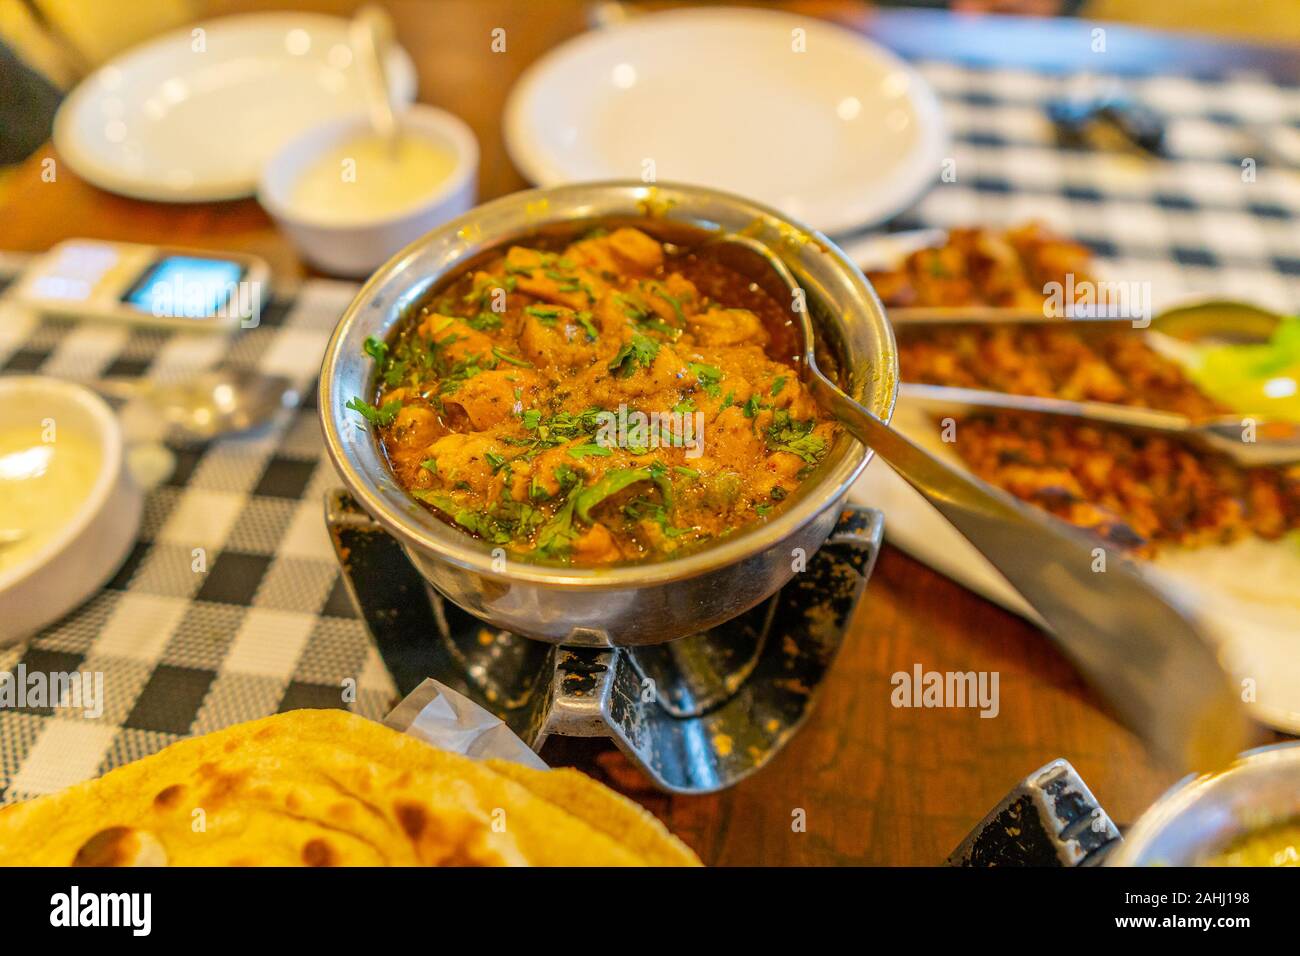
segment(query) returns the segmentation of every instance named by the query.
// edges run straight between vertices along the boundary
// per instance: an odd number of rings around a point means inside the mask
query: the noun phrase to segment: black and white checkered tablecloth
[[[322,493],[338,481],[322,454],[312,400],[323,343],[355,287],[339,283],[309,282],[294,297],[271,308],[259,327],[226,340],[37,319],[0,304],[0,370],[80,378],[113,375],[173,376],[222,361],[291,375],[310,398],[263,435],[179,453],[176,474],[148,496],[140,540],[111,584],[82,608],[26,644],[0,650],[0,671],[103,671],[108,706],[98,720],[63,710],[0,711],[0,789],[6,802],[51,791],[148,753],[180,737],[297,706],[340,706],[343,681],[357,681],[356,711],[377,718],[395,701],[393,684],[350,606],[323,525]],[[1276,135],[1300,136],[1300,90],[1248,76],[1214,79],[1158,77],[1126,80],[1130,92],[1168,117],[1169,158],[1156,160],[1057,149],[1043,106],[1070,81],[1043,74],[922,62],[919,68],[939,92],[953,138],[954,182],[941,183],[890,228],[1044,220],[1093,246],[1115,272],[1151,282],[1156,300],[1196,291],[1243,297],[1289,311],[1300,303],[1300,172],[1276,167],[1261,142]],[[194,547],[208,549],[207,573],[190,570]],[[1242,159],[1255,160],[1254,182],[1243,181]]]
[[[1300,308],[1300,167],[1284,168],[1275,157],[1285,143],[1294,163],[1300,136],[1300,88],[1245,74],[1219,78],[1123,77],[1121,88],[1166,117],[1168,157],[1162,160],[1058,148],[1044,107],[1048,101],[1076,87],[1079,79],[1013,69],[974,69],[947,63],[923,62],[916,65],[938,93],[952,137],[953,182],[941,182],[890,228],[1013,223],[1037,218],[1090,245],[1104,261],[1104,275],[1150,282],[1155,307],[1192,293],[1244,298],[1289,312]],[[1243,177],[1246,160],[1252,161],[1253,181]]]
[[[301,408],[285,411],[262,434],[176,451],[178,465],[169,480],[147,494],[139,540],[110,584],[78,610],[27,643],[0,649],[0,671],[103,673],[103,715],[90,718],[73,708],[0,709],[0,785],[6,802],[52,791],[150,753],[180,738],[294,707],[344,706],[345,688],[356,697],[345,705],[366,716],[382,717],[397,699],[393,683],[350,604],[323,521],[323,494],[339,480],[323,457],[315,406],[315,383],[325,342],[356,287],[345,283],[313,281],[264,311],[258,328],[239,331],[232,339],[38,318],[0,300],[0,367],[6,373],[40,373],[72,378],[143,375],[165,380],[220,362],[290,376],[306,396]],[[195,548],[206,554],[206,571],[194,571]]]

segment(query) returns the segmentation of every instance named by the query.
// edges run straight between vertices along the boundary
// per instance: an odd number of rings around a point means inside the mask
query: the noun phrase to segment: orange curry
[[[637,228],[596,229],[566,245],[547,235],[508,249],[446,284],[407,319],[389,343],[370,339],[365,346],[378,365],[377,394],[349,402],[377,432],[397,480],[419,501],[452,525],[514,554],[552,563],[595,565],[654,559],[728,535],[777,511],[824,456],[837,430],[806,393],[793,362],[797,336],[785,308],[742,277],[678,244],[661,242]]]

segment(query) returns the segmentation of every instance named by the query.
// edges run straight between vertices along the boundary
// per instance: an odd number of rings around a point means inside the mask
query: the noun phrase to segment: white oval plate
[[[909,207],[938,177],[946,140],[938,100],[920,75],[894,55],[853,33],[813,18],[768,11],[701,9],[647,15],[579,36],[555,49],[527,70],[511,93],[505,113],[505,138],[511,157],[524,176],[542,186],[574,181],[628,178],[694,183],[747,195],[824,232],[837,233],[882,221]],[[805,52],[794,51],[801,38]]]
[[[184,202],[226,200],[253,194],[262,165],[284,141],[311,126],[364,109],[347,42],[347,20],[328,16],[295,13],[246,15],[220,19],[174,31],[124,53],[89,76],[65,99],[54,121],[53,142],[60,155],[79,175],[101,188],[135,198]],[[394,46],[386,64],[395,100],[405,105],[413,101],[416,84],[414,67],[406,52]]]

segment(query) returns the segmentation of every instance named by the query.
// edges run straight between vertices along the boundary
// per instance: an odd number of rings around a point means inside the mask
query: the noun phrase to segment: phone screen
[[[244,271],[243,265],[230,260],[193,256],[169,255],[161,258],[149,267],[122,298],[123,302],[143,312],[160,317],[210,318],[219,315],[221,311],[235,296]]]

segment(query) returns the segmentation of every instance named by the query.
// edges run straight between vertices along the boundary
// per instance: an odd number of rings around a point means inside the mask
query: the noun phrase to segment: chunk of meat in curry
[[[837,427],[818,410],[792,366],[771,356],[793,353],[790,324],[781,307],[739,276],[678,249],[670,256],[660,242],[634,228],[592,233],[560,250],[519,246],[456,281],[420,309],[389,344],[370,340],[366,349],[380,365],[380,384],[374,405],[358,399],[352,405],[374,425],[399,483],[443,519],[512,553],[546,561],[589,565],[652,559],[723,536],[780,508],[830,448]],[[636,413],[660,416],[660,430],[634,428]]]

